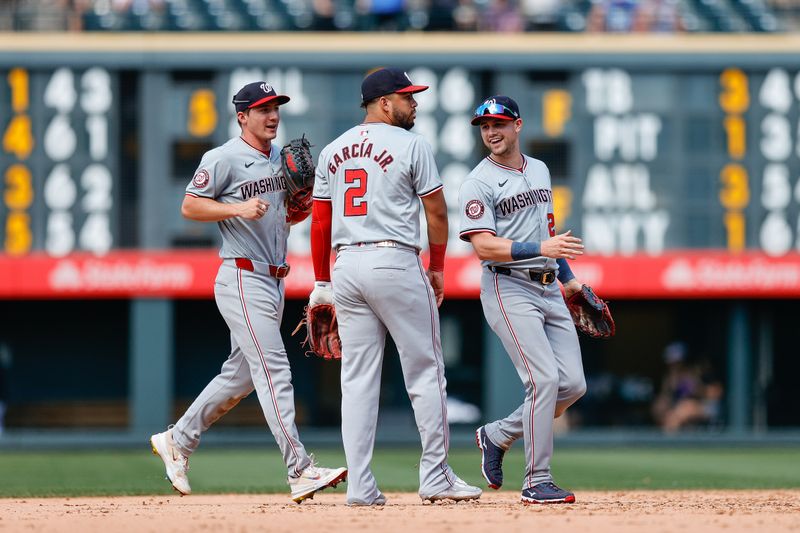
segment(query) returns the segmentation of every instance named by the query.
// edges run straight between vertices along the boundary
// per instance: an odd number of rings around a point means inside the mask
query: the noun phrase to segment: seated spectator
[[[673,342],[665,348],[664,358],[667,369],[658,394],[653,404],[652,413],[655,420],[666,433],[673,433],[690,426],[718,423],[720,418],[723,389],[721,383],[712,374],[709,364],[691,364],[686,361],[686,344],[679,342]]]
[[[427,31],[450,31],[455,29],[454,15],[457,4],[457,0],[432,0],[420,4],[420,9],[427,11],[428,19],[427,23],[424,28]]]
[[[554,31],[558,29],[558,21],[562,4],[561,0],[521,0],[521,9],[526,21],[526,31]]]
[[[684,31],[683,24],[678,11],[678,0],[642,0],[640,3],[635,15],[632,31],[637,32],[664,33],[671,33]]]
[[[356,10],[362,17],[366,30],[389,31],[396,31],[406,29],[405,19],[404,0],[356,0]]]
[[[639,2],[638,0],[593,0],[591,9],[587,17],[587,31],[592,32],[627,33],[633,30],[636,12]]]
[[[518,6],[513,0],[491,0],[487,7],[479,17],[478,24],[479,31],[505,33],[520,32],[524,30],[524,24],[522,15]]]
[[[454,25],[454,29],[460,31],[476,31],[478,27],[478,21],[479,15],[477,7],[473,0],[458,0],[458,4],[453,10],[452,14]]]
[[[312,0],[313,19],[312,28],[316,31],[333,31],[337,30],[335,23],[335,6],[333,0]]]
[[[587,17],[587,31],[592,32],[627,33],[645,32],[668,33],[683,31],[683,25],[679,13],[678,0],[593,0],[592,7]]]

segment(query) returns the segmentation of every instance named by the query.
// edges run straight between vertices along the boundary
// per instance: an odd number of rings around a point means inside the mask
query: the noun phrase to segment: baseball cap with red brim
[[[376,98],[390,94],[397,93],[404,94],[421,92],[426,90],[430,87],[421,85],[414,85],[407,74],[402,69],[394,68],[382,68],[371,73],[362,81],[361,90],[361,94],[362,102],[368,102]]]
[[[483,119],[490,118],[505,120],[516,120],[520,118],[520,114],[518,105],[514,100],[506,96],[498,95],[487,99],[480,105],[475,110],[471,123],[473,125],[478,125]]]
[[[232,101],[237,112],[256,107],[272,102],[283,105],[291,100],[287,95],[279,95],[271,85],[263,81],[258,81],[246,85],[236,93]]]

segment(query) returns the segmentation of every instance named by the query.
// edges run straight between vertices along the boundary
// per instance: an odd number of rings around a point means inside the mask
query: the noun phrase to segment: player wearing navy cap
[[[151,437],[152,450],[164,460],[168,478],[176,490],[183,494],[191,493],[187,475],[189,457],[198,446],[203,432],[255,389],[269,427],[279,446],[286,465],[292,498],[298,503],[313,496],[316,491],[335,485],[347,476],[346,468],[317,468],[301,443],[295,423],[295,410],[290,368],[280,331],[284,302],[284,279],[290,271],[285,256],[290,225],[300,220],[287,218],[285,181],[281,168],[280,154],[272,145],[280,120],[279,106],[289,101],[289,96],[279,95],[267,82],[253,82],[244,87],[232,98],[242,134],[206,153],[187,188],[181,213],[190,220],[218,223],[222,238],[221,256],[223,260],[214,287],[217,305],[231,332],[231,352],[220,372],[206,387],[173,427]]]
[[[484,268],[481,280],[481,302],[487,322],[501,340],[525,387],[525,402],[508,417],[477,428],[476,439],[482,454],[482,472],[490,487],[497,489],[503,482],[502,463],[503,455],[517,438],[524,437],[526,468],[521,498],[524,503],[570,503],[575,501],[575,495],[555,485],[550,470],[553,442],[553,421],[584,394],[586,388],[577,333],[556,279],[562,283],[567,296],[582,289],[566,262],[583,254],[581,240],[568,232],[556,235],[550,174],[545,163],[520,153],[519,136],[523,123],[517,103],[507,96],[493,96],[477,107],[471,123],[479,127],[482,140],[490,153],[469,175],[460,188],[461,223],[460,238],[471,243]]]
[[[443,297],[443,267],[448,232],[447,209],[431,147],[422,137],[409,131],[414,126],[417,104],[413,95],[428,88],[413,84],[403,69],[387,68],[370,73],[361,83],[362,106],[367,110],[364,122],[345,132],[321,151],[317,168],[312,217],[312,250],[316,280],[309,305],[335,302],[342,345],[342,436],[349,472],[347,500],[350,505],[380,505],[386,502],[370,469],[376,428],[385,337],[390,333],[398,348],[404,379],[422,441],[422,456],[419,463],[420,497],[429,501],[477,499],[483,491],[460,480],[447,463],[449,440],[446,406],[446,384],[440,338],[438,307]],[[431,257],[427,271],[420,260],[420,205],[427,220]],[[338,251],[332,282],[329,264],[331,245]]]

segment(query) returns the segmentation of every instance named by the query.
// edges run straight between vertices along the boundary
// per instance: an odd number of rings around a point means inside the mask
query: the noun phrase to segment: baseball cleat
[[[575,503],[575,494],[560,488],[552,482],[543,482],[529,488],[523,489],[521,495],[521,502],[528,504],[546,504]]]
[[[291,496],[293,501],[300,503],[307,499],[312,499],[315,493],[329,487],[334,487],[347,478],[347,468],[330,468],[318,467],[312,462],[302,473],[298,478],[288,478],[288,483],[291,489]]]
[[[188,457],[184,456],[176,447],[172,438],[172,429],[151,436],[150,441],[153,453],[161,458],[165,466],[167,479],[172,485],[174,489],[182,495],[187,495],[191,494],[191,488],[189,484],[187,473],[188,469]]]
[[[430,501],[431,503],[443,500],[449,500],[458,501],[479,499],[482,494],[482,490],[477,487],[469,485],[461,479],[456,476],[456,481],[448,488],[434,495],[428,496],[424,496],[420,495],[423,501]]]
[[[491,442],[483,426],[476,430],[476,442],[478,447],[481,451],[481,473],[487,482],[489,487],[496,490],[502,486],[503,480],[502,462],[506,451]]]

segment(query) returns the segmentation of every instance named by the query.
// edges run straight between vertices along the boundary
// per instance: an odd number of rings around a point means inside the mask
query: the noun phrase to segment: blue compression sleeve
[[[541,255],[541,246],[539,242],[521,242],[513,241],[511,247],[511,256],[514,261],[537,257]]]
[[[576,277],[575,276],[568,265],[567,260],[563,258],[556,259],[559,269],[557,278],[563,285]]]

